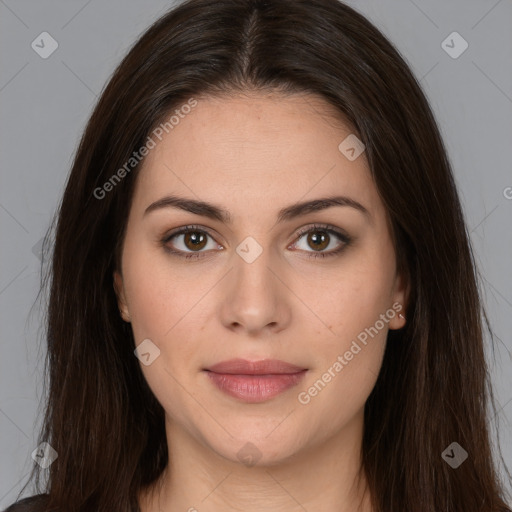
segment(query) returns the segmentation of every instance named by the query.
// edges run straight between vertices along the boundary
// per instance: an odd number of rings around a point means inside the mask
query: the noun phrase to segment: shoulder
[[[39,494],[21,500],[11,505],[6,509],[2,512],[42,512],[48,496],[47,494]]]

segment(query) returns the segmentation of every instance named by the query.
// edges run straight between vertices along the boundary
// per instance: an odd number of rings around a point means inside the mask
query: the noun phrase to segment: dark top
[[[25,498],[13,504],[2,512],[41,512],[44,508],[44,503],[46,502],[47,494],[40,494],[31,497]],[[510,509],[507,508],[502,510],[502,512],[512,512]]]
[[[47,494],[40,494],[26,498],[25,498],[11,505],[6,509],[2,512],[39,512],[43,510],[46,502]]]

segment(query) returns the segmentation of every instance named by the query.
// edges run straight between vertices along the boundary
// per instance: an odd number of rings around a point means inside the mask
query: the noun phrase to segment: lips
[[[216,364],[205,370],[211,382],[221,391],[230,396],[249,403],[263,402],[272,398],[297,385],[306,373],[307,369],[279,360],[263,360],[253,362],[241,359],[233,359]]]
[[[207,368],[208,371],[223,374],[250,375],[288,374],[297,373],[306,369],[283,361],[269,359],[252,362],[242,359],[232,359],[230,360],[224,361]]]

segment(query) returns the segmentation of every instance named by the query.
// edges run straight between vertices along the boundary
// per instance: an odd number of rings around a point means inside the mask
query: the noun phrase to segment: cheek
[[[321,423],[328,414],[330,425],[327,431],[334,431],[341,425],[347,424],[363,407],[375,384],[380,371],[384,354],[388,329],[387,323],[380,329],[375,327],[375,321],[379,318],[380,310],[365,303],[363,314],[351,305],[354,316],[337,324],[333,324],[336,334],[323,338],[331,341],[319,345],[322,349],[317,351],[315,364],[309,378],[297,392],[297,400],[307,417],[320,429],[327,428]],[[371,311],[379,312],[373,316]]]
[[[169,260],[155,251],[130,249],[128,243],[125,253],[123,271],[132,329],[136,345],[149,338],[159,350],[159,355],[147,366],[141,362],[140,366],[144,376],[155,397],[168,413],[184,422],[198,414],[195,403],[183,389],[191,389],[191,383],[187,380],[190,376],[185,373],[195,369],[197,365],[193,360],[197,355],[197,345],[194,341],[194,327],[193,318],[197,319],[197,312],[200,308],[192,309],[201,297],[201,286],[197,289],[179,273]]]
[[[317,350],[312,354],[314,358],[314,370],[311,376],[301,389],[305,394],[301,403],[310,402],[314,404],[312,408],[334,407],[333,413],[343,417],[350,411],[355,412],[363,405],[374,386],[382,364],[389,324],[395,313],[391,306],[391,295],[394,278],[394,254],[389,244],[383,252],[381,245],[373,250],[369,248],[341,266],[334,280],[332,275],[320,281],[323,286],[312,287],[310,283],[305,283],[304,287],[313,291],[309,296],[312,308],[322,321],[315,330],[318,339]],[[343,411],[336,408],[337,403],[343,404]]]
[[[162,340],[168,336],[173,327],[187,312],[187,302],[183,286],[169,258],[162,249],[148,247],[148,241],[142,240],[138,243],[134,240],[127,237],[123,259],[123,273],[127,300],[136,341],[146,338]]]
[[[132,328],[136,345],[149,338],[160,350],[160,355],[151,366],[142,367],[150,385],[162,382],[173,383],[167,371],[181,379],[184,369],[198,364],[193,362],[197,357],[197,331],[204,328],[203,308],[206,302],[201,300],[215,282],[202,277],[201,272],[194,278],[190,272],[185,273],[161,250],[138,250],[134,248],[137,244],[126,243],[123,272]]]
[[[307,297],[307,303],[321,321],[317,323],[328,344],[339,349],[350,339],[354,338],[366,328],[373,326],[378,319],[390,308],[394,281],[394,256],[389,247],[383,251],[378,247],[369,247],[352,254],[340,264],[335,273],[319,273],[313,278],[302,279],[302,296]]]

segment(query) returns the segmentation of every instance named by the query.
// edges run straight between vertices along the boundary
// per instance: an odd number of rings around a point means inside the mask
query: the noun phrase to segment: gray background
[[[31,453],[35,448],[43,378],[42,359],[45,350],[41,308],[33,305],[40,285],[40,241],[57,206],[78,140],[100,91],[128,47],[145,28],[174,4],[170,1],[72,0],[0,0],[0,140],[1,156],[0,219],[1,246],[0,271],[1,352],[0,363],[0,510],[13,502],[32,465]],[[507,464],[512,470],[512,277],[510,268],[512,251],[512,186],[512,0],[459,0],[448,3],[442,0],[354,0],[347,3],[363,13],[389,37],[409,63],[428,96],[446,142],[464,208],[468,228],[482,278],[482,289],[496,338],[496,358],[488,360],[496,393],[502,450]],[[44,30],[50,33],[60,46],[48,59],[42,59],[30,45]],[[469,48],[456,59],[449,56],[440,44],[455,30],[468,42]]]

